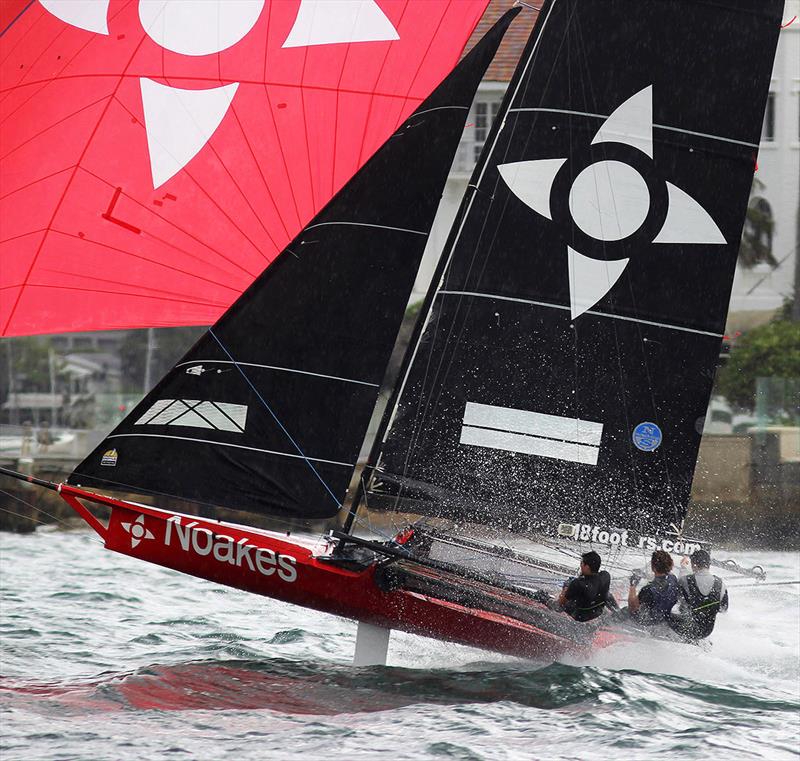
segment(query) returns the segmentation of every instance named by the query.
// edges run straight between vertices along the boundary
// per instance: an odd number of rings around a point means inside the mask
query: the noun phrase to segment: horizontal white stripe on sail
[[[594,446],[599,446],[603,428],[601,423],[485,404],[467,402],[464,418],[464,425],[483,427],[579,443]]]
[[[488,429],[463,426],[459,443],[488,448],[544,457],[592,465],[596,465],[599,452],[599,447],[589,446],[543,438]]]
[[[185,374],[200,376],[209,370],[203,367],[204,364],[211,364],[234,365],[241,367],[249,367],[280,371],[357,384],[378,388],[379,384],[364,381],[355,379],[316,373],[308,371],[272,365],[243,362],[236,362],[229,360],[207,359],[199,359],[189,362],[185,362],[175,365],[176,369],[181,367],[188,366]]]
[[[603,424],[595,422],[479,403],[467,402],[460,439],[460,443],[593,465],[597,464]]]
[[[310,457],[300,454],[296,454],[230,443],[184,436],[141,433],[131,433],[127,434],[111,434],[106,439],[119,438],[148,438],[169,439],[209,445],[216,447],[224,447],[233,448],[289,458],[305,460],[311,462],[328,464],[351,468],[355,468],[358,463],[349,463],[324,459],[316,457]]]

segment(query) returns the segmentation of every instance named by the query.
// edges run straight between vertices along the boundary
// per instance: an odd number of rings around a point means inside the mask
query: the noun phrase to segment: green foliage
[[[51,387],[51,363],[50,354],[52,347],[51,337],[42,336],[5,339],[0,359],[0,397],[5,398],[10,390],[9,363],[13,374],[13,384],[17,392],[49,392]],[[53,371],[57,376],[62,364],[60,358],[54,357]]]
[[[737,341],[727,362],[718,375],[717,390],[727,398],[729,402],[743,408],[753,409],[755,399],[756,379],[760,377],[800,378],[800,323],[782,319],[777,319],[764,325],[749,331]]]

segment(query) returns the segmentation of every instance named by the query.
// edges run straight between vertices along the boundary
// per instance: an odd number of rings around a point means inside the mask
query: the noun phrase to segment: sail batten
[[[322,518],[334,516],[344,500],[388,364],[434,218],[474,95],[508,25],[519,10],[509,11],[294,240],[132,412],[72,473],[70,483],[170,494],[180,498],[254,512],[301,518]]]

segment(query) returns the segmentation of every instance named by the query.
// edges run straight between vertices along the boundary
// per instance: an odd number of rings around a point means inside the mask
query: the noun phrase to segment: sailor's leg
[[[391,630],[362,622],[358,622],[358,627],[353,666],[385,665],[388,649],[389,638]]]

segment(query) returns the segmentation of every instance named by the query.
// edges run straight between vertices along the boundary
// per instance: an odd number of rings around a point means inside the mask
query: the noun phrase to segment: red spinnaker
[[[450,71],[487,4],[487,0],[116,0],[73,0],[69,3],[3,1],[1,14],[0,61],[0,332],[6,336],[84,330],[211,324]]]

